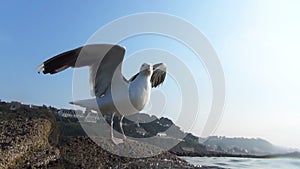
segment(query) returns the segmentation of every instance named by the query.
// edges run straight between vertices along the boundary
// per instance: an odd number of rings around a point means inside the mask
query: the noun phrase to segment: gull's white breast
[[[135,80],[130,83],[129,88],[129,96],[131,103],[137,110],[138,111],[140,111],[146,106],[150,99],[151,89],[150,76],[145,76],[139,75]]]
[[[104,114],[115,112],[121,115],[126,115],[124,116],[135,114],[142,110],[148,103],[150,99],[151,91],[151,87],[150,76],[139,75],[135,80],[131,82],[127,85],[121,87],[117,89],[112,89],[115,91],[112,93],[110,88],[108,91],[103,97],[97,97],[93,99],[81,100],[75,101],[71,103],[77,105],[84,107],[90,108],[90,109],[98,111],[100,109],[101,113]]]

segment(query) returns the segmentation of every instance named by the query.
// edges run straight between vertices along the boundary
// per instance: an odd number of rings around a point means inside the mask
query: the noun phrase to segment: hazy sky
[[[22,1],[2,1],[0,8],[0,47],[1,51],[0,70],[1,83],[0,98],[7,101],[19,100],[25,103],[44,104],[60,107],[68,107],[67,103],[72,99],[72,69],[55,76],[48,76],[38,75],[35,69],[41,62],[60,52],[77,47],[85,43],[91,35],[104,25],[120,17],[140,12],[161,12],[171,14],[184,19],[198,28],[209,40],[217,52],[223,67],[226,81],[226,103],[222,119],[215,134],[228,136],[261,137],[270,141],[274,144],[300,148],[300,103],[300,82],[299,75],[300,71],[299,62],[300,53],[299,49],[300,43],[300,1],[271,1],[255,0],[243,1],[233,0],[215,1],[174,1],[166,0],[154,3],[134,0],[130,1],[108,1],[104,2],[96,1],[68,1],[62,2]],[[147,48],[161,48],[179,55],[187,55],[191,54],[180,43],[161,37],[141,36],[129,39],[123,43],[128,49],[127,53],[132,54],[136,50]],[[200,72],[196,80],[200,87],[199,92],[201,96],[200,101],[203,106],[202,112],[206,111],[211,99],[211,93],[209,85],[209,79],[205,73],[205,69],[193,62],[193,58],[182,57],[183,62],[190,66],[192,71]],[[200,130],[203,120],[201,115],[191,131],[197,135],[201,134]],[[167,84],[162,89],[169,88]]]

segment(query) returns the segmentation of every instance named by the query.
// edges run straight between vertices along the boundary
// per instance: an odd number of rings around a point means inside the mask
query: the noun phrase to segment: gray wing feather
[[[151,77],[151,81],[152,87],[156,87],[160,85],[160,84],[164,82],[166,75],[166,64],[162,63],[157,64],[153,65],[153,73]]]
[[[124,60],[125,49],[122,47],[118,46],[114,46],[111,50],[109,50],[105,56],[99,64],[99,66],[97,65],[92,67],[93,71],[96,71],[95,78],[95,84],[94,89],[95,95],[99,97],[103,95],[109,88],[111,84],[112,79],[114,75],[124,79],[124,78],[121,73],[123,58]],[[97,70],[94,69],[97,68]]]
[[[41,71],[45,74],[54,74],[62,71],[70,67],[73,68],[88,66],[90,67],[90,84],[91,90],[92,95],[100,96],[104,94],[107,89],[109,88],[114,71],[119,71],[118,75],[122,76],[123,80],[124,78],[121,73],[121,67],[125,52],[125,48],[117,45],[109,44],[91,44],[89,45],[83,46],[60,54],[53,57],[42,63],[39,67],[39,71]]]

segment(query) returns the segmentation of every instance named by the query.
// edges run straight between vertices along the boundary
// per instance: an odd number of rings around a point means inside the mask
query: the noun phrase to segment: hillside
[[[232,153],[241,153],[248,154],[261,155],[274,154],[283,153],[287,153],[287,149],[280,148],[265,140],[258,138],[232,138],[216,136],[211,136],[206,139],[203,144],[208,148],[208,150],[214,151],[218,151]]]
[[[89,168],[95,166],[104,166],[102,167],[116,166],[123,167],[128,166],[140,168],[144,167],[151,168],[156,164],[162,166],[176,168],[188,168],[195,167],[180,159],[175,155],[186,156],[245,157],[264,158],[290,156],[299,157],[299,153],[292,153],[284,155],[281,153],[288,153],[284,149],[276,147],[269,142],[262,139],[232,138],[213,136],[205,139],[197,137],[190,133],[185,133],[169,119],[163,117],[159,118],[145,114],[139,114],[124,119],[124,128],[125,134],[133,141],[128,141],[121,145],[115,146],[109,138],[110,131],[105,125],[110,122],[110,117],[100,118],[88,118],[94,122],[85,122],[89,115],[81,113],[76,119],[74,116],[79,115],[73,110],[64,110],[46,106],[42,106],[26,105],[15,102],[8,103],[0,101],[0,168],[9,168],[35,166],[41,167],[56,168],[63,166],[74,166],[71,168]],[[121,155],[126,149],[131,151],[133,157],[149,157],[140,159],[128,157],[121,157],[115,154]],[[101,145],[101,147],[88,137],[86,133],[87,128],[89,132],[89,136],[96,138]],[[114,117],[114,123],[118,124],[119,119]],[[114,125],[115,130],[120,131],[118,125]]]
[[[25,105],[14,102],[12,103],[0,102],[0,168],[6,169],[11,168],[70,168],[74,169],[79,168],[167,168],[215,168],[217,167],[198,166],[194,166],[179,158],[175,155],[168,152],[156,146],[147,143],[135,141],[128,141],[123,144],[117,146],[112,143],[111,140],[104,137],[96,137],[101,144],[100,148],[93,140],[86,136],[77,120],[78,119],[59,117],[57,114],[58,110],[52,107],[42,106],[37,106]],[[145,157],[141,158],[124,157],[113,154],[109,150],[113,150],[121,153],[129,150],[134,157]],[[105,146],[105,149],[101,148]]]

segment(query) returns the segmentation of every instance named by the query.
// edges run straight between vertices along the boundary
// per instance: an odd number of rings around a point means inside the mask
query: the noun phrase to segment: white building
[[[167,135],[167,134],[163,132],[159,132],[158,134],[157,132],[157,136],[162,137],[166,137]]]
[[[99,118],[98,113],[90,111],[91,112],[85,112],[88,113],[87,116],[86,116],[84,121],[86,122],[95,123],[98,121],[96,120],[100,120],[100,116]]]
[[[64,117],[76,117],[76,113],[75,110],[60,109],[57,113],[59,116]]]

